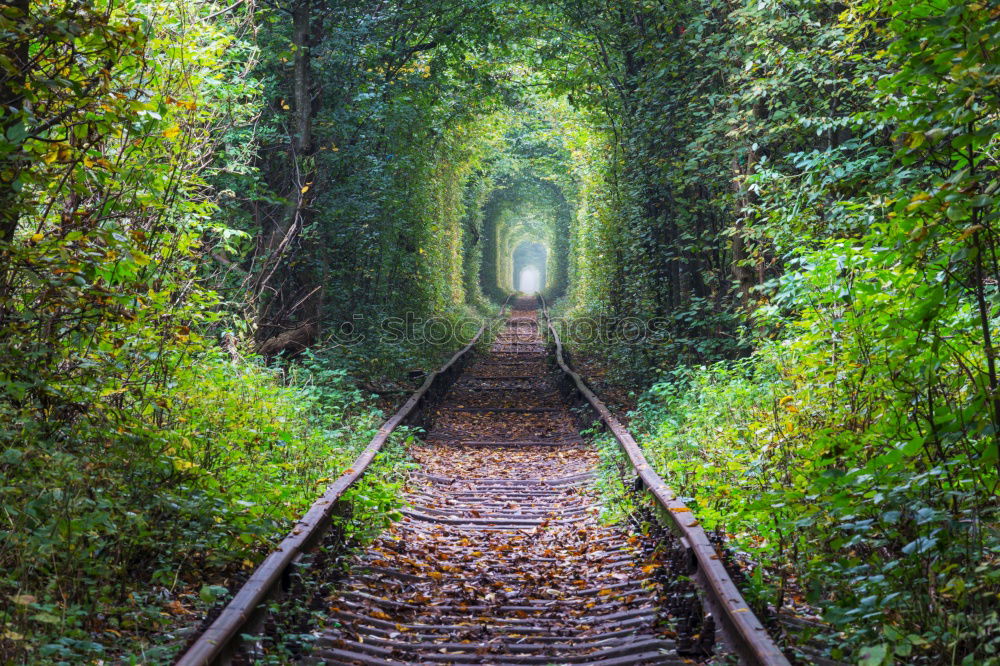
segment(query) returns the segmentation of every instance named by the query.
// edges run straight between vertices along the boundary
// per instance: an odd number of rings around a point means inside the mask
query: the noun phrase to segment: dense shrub
[[[100,419],[86,416],[53,432],[8,411],[5,422],[19,432],[16,443],[8,441],[0,460],[4,480],[0,492],[5,521],[0,536],[0,593],[12,601],[0,616],[5,632],[4,651],[9,656],[30,648],[37,657],[71,660],[102,654],[102,643],[115,644],[115,632],[138,632],[158,641],[157,631],[171,627],[172,619],[160,615],[163,605],[183,598],[189,606],[203,583],[228,576],[240,562],[252,565],[350,462],[373,435],[381,417],[339,371],[317,365],[295,369],[289,379],[252,361],[235,364],[227,357],[206,354],[176,373],[141,419],[119,432]],[[368,510],[383,513],[392,508],[392,486],[383,487],[383,498]]]
[[[808,310],[793,329],[802,335],[767,344],[746,360],[678,370],[670,380],[653,385],[635,416],[651,461],[683,495],[688,495],[705,528],[722,530],[758,561],[754,592],[762,602],[780,607],[792,597],[821,606],[834,627],[847,633],[848,641],[833,651],[844,658],[848,647],[870,646],[874,654],[893,655],[910,662],[938,663],[942,654],[964,655],[965,663],[986,663],[997,658],[998,530],[996,461],[989,448],[995,446],[988,414],[978,407],[963,365],[976,355],[967,345],[971,319],[966,311],[943,323],[950,345],[908,343],[909,355],[898,352],[899,338],[912,333],[900,325],[908,316],[905,296],[887,284],[867,299],[842,308],[836,317],[823,309]],[[820,255],[813,266],[813,280],[828,267],[835,276],[837,257]],[[935,368],[929,389],[927,367]]]

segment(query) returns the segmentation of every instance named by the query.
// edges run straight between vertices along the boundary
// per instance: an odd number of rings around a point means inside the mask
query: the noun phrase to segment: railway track
[[[390,664],[425,663],[474,664],[538,664],[561,663],[624,664],[681,663],[654,575],[659,567],[651,548],[644,554],[638,539],[622,530],[600,525],[598,499],[589,487],[598,459],[580,438],[575,420],[559,391],[558,369],[551,367],[532,304],[518,303],[504,330],[496,338],[491,351],[463,373],[436,409],[424,444],[412,452],[421,469],[412,475],[404,517],[359,558],[331,606],[331,620],[316,649],[313,663]]]
[[[593,486],[598,454],[581,439],[571,397],[583,403],[587,392],[573,391],[572,381],[581,381],[567,367],[557,343],[557,366],[546,344],[535,299],[519,299],[489,352],[461,369],[456,357],[449,365],[453,381],[423,417],[429,425],[424,442],[410,450],[419,467],[409,480],[403,517],[354,559],[349,572],[326,603],[326,622],[307,661],[313,664],[393,665],[423,663],[450,664],[689,664],[731,645],[746,663],[787,664],[734,589],[724,588],[729,597],[705,605],[713,611],[707,616],[690,587],[684,588],[696,545],[689,534],[675,540],[673,551],[653,536],[632,533],[626,526],[601,524],[599,499]],[[232,649],[218,650],[220,642],[233,643],[238,632],[225,626],[250,620],[253,610],[247,594],[238,609],[227,609],[208,632],[213,649],[194,647],[178,662],[185,666],[226,660]],[[733,620],[753,623],[750,651]],[[712,571],[700,573],[709,577],[707,591],[712,596]],[[724,640],[716,625],[734,635]],[[410,399],[423,402],[429,391]]]

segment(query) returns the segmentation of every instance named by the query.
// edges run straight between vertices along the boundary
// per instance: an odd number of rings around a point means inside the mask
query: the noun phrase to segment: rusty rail
[[[350,486],[361,477],[396,428],[419,412],[428,398],[441,391],[441,385],[449,383],[458,372],[468,353],[480,339],[486,327],[485,321],[470,342],[450,358],[448,362],[437,371],[431,373],[420,387],[378,431],[366,448],[311,507],[271,554],[263,561],[211,625],[205,630],[176,662],[176,666],[205,666],[209,664],[228,663],[235,654],[245,630],[261,620],[262,605],[278,593],[282,586],[287,586],[288,576],[297,559],[316,543],[329,526],[336,503]],[[500,308],[502,313],[510,299]]]
[[[575,389],[590,406],[627,455],[643,487],[650,492],[669,519],[674,532],[679,534],[688,552],[695,579],[706,594],[706,603],[714,618],[721,623],[729,643],[745,663],[757,666],[790,666],[789,662],[744,599],[720,560],[718,554],[692,512],[675,494],[649,464],[633,437],[587,385],[581,376],[572,370],[565,358],[561,340],[551,320],[545,300],[539,295],[547,326],[556,348],[556,360],[563,372],[572,380]]]

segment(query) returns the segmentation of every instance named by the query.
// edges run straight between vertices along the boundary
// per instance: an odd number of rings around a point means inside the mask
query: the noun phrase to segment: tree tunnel
[[[484,294],[497,300],[514,291],[540,292],[550,297],[561,295],[566,288],[567,268],[567,253],[571,208],[560,188],[549,181],[534,176],[520,179],[493,191],[485,207],[483,256],[480,268],[480,283]]]

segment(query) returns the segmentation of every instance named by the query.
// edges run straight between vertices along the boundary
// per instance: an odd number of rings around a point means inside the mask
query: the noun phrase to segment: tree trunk
[[[311,0],[301,0],[295,4],[293,11],[293,42],[295,49],[293,76],[294,131],[290,141],[290,171],[293,175],[287,198],[289,202],[283,215],[273,222],[264,249],[266,253],[272,254],[278,251],[288,233],[294,225],[307,192],[301,192],[310,179],[307,174],[302,174],[303,158],[311,154],[312,142],[312,119],[310,49],[309,42],[311,22],[310,18]]]
[[[0,121],[0,131],[3,137],[9,137],[8,131],[18,124],[22,119],[22,90],[27,78],[29,40],[25,38],[5,43],[0,54],[8,63],[0,73],[0,106],[3,110],[3,117]],[[21,168],[17,161],[20,151],[17,145],[4,159],[0,160],[0,242],[8,242],[12,240],[18,224],[19,214],[17,202],[18,194],[12,189]],[[7,6],[16,11],[15,21],[26,23],[29,11],[29,0],[8,0]],[[14,13],[8,10],[8,16]]]
[[[311,0],[299,0],[293,11],[293,41],[295,45],[294,74],[294,97],[296,126],[295,151],[297,155],[309,155],[312,151],[312,123],[310,41],[311,19]]]
[[[286,184],[288,188],[285,209],[272,222],[260,249],[264,259],[261,265],[261,273],[256,290],[260,303],[258,314],[261,334],[266,338],[276,327],[280,328],[283,322],[268,319],[286,319],[295,314],[285,306],[271,308],[274,301],[280,302],[286,297],[293,299],[298,288],[284,284],[270,285],[271,280],[277,276],[287,278],[289,274],[282,268],[288,255],[293,251],[295,240],[307,223],[306,216],[307,202],[314,195],[311,191],[314,177],[312,119],[313,114],[311,64],[312,0],[298,0],[292,10],[294,55],[292,88],[293,114],[293,131],[289,143],[289,161],[288,170],[292,175]],[[314,294],[308,300],[311,305],[321,301],[321,295]],[[270,291],[274,296],[265,296]]]

